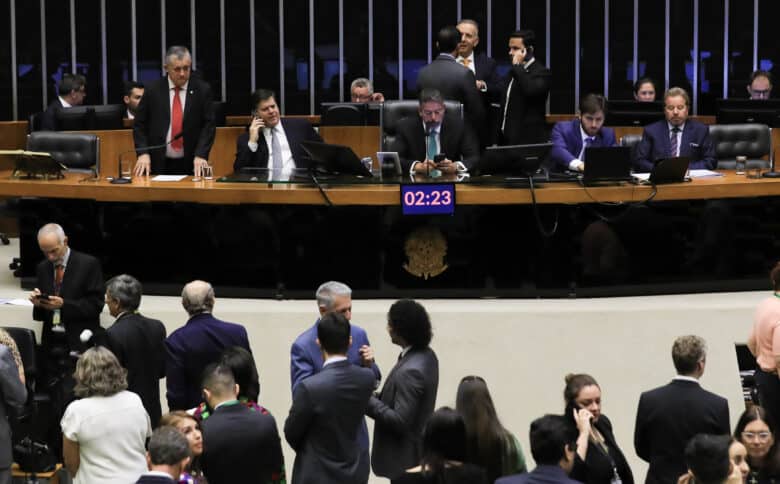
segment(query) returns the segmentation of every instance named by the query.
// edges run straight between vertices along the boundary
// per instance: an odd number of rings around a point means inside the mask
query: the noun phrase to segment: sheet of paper
[[[689,176],[692,178],[720,177],[724,175],[721,173],[705,169],[693,169],[689,171]]]
[[[27,299],[14,299],[0,298],[0,304],[12,305],[25,306],[32,306],[32,303]]]
[[[648,181],[650,176],[650,173],[633,173],[632,176],[636,179],[640,181]]]
[[[187,178],[188,175],[157,175],[150,180],[155,181],[180,181],[186,178]]]

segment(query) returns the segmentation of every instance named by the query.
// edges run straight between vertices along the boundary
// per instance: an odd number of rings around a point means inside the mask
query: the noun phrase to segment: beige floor
[[[603,411],[612,420],[619,444],[627,456],[637,481],[645,479],[646,466],[633,451],[633,426],[640,392],[665,383],[675,374],[669,352],[675,336],[696,333],[708,340],[709,352],[703,386],[730,399],[732,428],[744,407],[742,398],[733,343],[746,340],[755,306],[768,293],[752,292],[620,298],[545,300],[425,300],[435,331],[432,345],[440,360],[440,383],[437,405],[454,405],[455,391],[462,375],[476,374],[486,378],[503,424],[518,435],[531,463],[527,432],[530,421],[545,413],[563,411],[562,395],[564,375],[571,372],[589,372],[600,382],[603,392]],[[291,402],[289,383],[289,346],[297,335],[315,321],[315,301],[287,301],[220,299],[217,293],[216,317],[246,325],[261,378],[261,403],[272,411],[281,430]],[[391,344],[385,330],[385,314],[392,300],[354,300],[353,321],[366,329],[374,347],[378,363],[386,375],[400,350]],[[165,322],[169,333],[187,321],[177,298],[148,296],[142,300],[141,312]],[[12,239],[12,246],[0,247],[0,299],[25,296],[5,263],[18,253],[18,242]],[[39,323],[32,322],[30,307],[2,306],[2,325],[22,325],[39,329]],[[285,443],[285,461],[291,470],[294,453]],[[103,325],[111,324],[110,315],[103,313]],[[387,482],[374,477],[371,482]]]

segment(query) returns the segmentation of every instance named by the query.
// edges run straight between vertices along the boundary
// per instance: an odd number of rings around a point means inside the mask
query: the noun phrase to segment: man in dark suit
[[[501,91],[501,81],[496,69],[497,65],[496,61],[482,52],[476,54],[475,49],[479,43],[479,26],[476,21],[469,19],[462,19],[456,27],[462,37],[458,46],[456,61],[471,70],[476,79],[476,85],[482,96],[486,111],[490,102],[499,102]]]
[[[138,312],[142,293],[141,283],[132,276],[123,274],[110,279],[106,284],[105,301],[111,315],[116,318],[115,322],[106,332],[106,345],[114,354],[127,372],[128,390],[138,394],[149,416],[152,427],[156,427],[161,415],[159,388],[159,379],[165,377],[165,351],[164,344],[166,333],[164,325],[158,320],[145,317]]]
[[[216,134],[212,103],[212,92],[209,84],[191,75],[192,60],[188,48],[181,46],[171,46],[166,53],[165,77],[147,85],[136,112],[133,128],[135,149],[138,156],[134,171],[135,176],[154,174],[194,174],[201,177],[203,167],[208,165],[208,157]],[[167,146],[159,148],[151,148],[163,144]]]
[[[149,471],[141,476],[135,484],[171,484],[178,483],[181,473],[186,469],[191,457],[190,448],[187,439],[182,432],[171,426],[161,426],[155,430],[148,443],[147,460]]]
[[[46,110],[41,116],[40,123],[40,130],[47,130],[52,131],[58,129],[57,120],[57,114],[60,110],[83,104],[86,96],[86,78],[81,74],[64,74],[58,86],[58,97],[50,103]]]
[[[418,173],[428,173],[436,168],[445,173],[465,172],[474,166],[479,158],[479,145],[471,127],[456,115],[447,116],[444,101],[441,94],[435,89],[425,89],[420,92],[418,116],[410,116],[400,122],[397,129],[397,135],[393,148],[399,155],[403,172]],[[436,155],[445,155],[444,159],[438,162],[433,161]]]
[[[370,399],[366,414],[375,420],[372,459],[372,467],[376,475],[395,480],[402,476],[405,470],[418,465],[421,457],[421,437],[424,424],[433,412],[438,388],[439,374],[438,360],[435,353],[429,346],[432,336],[431,323],[425,308],[414,300],[399,300],[392,305],[388,313],[388,332],[393,343],[403,348],[397,363],[389,374],[379,395]]]
[[[10,348],[4,345],[0,345],[0,395],[3,395],[0,399],[0,484],[11,484],[11,467],[13,462],[11,429],[8,419],[9,410],[22,408],[27,398],[27,391],[20,378],[20,373],[13,356]]]
[[[436,44],[440,53],[432,63],[420,70],[417,80],[418,92],[427,89],[437,89],[445,99],[460,101],[464,106],[464,112],[466,120],[477,134],[482,126],[485,119],[485,109],[480,94],[476,86],[476,79],[472,71],[455,62],[461,35],[454,26],[445,26],[438,32]]]
[[[664,95],[664,104],[665,120],[658,121],[645,126],[642,139],[635,149],[634,170],[638,172],[651,172],[657,160],[673,157],[690,157],[689,169],[715,169],[717,164],[715,149],[707,126],[697,121],[689,119],[690,97],[684,89],[677,87],[672,87]]]
[[[134,119],[140,102],[144,93],[144,84],[137,81],[128,80],[124,84],[124,91],[123,102],[126,107],[126,112],[124,117],[128,119]]]
[[[217,361],[225,348],[239,346],[251,352],[246,330],[242,325],[222,321],[212,316],[215,300],[214,290],[208,282],[196,280],[186,284],[182,292],[182,304],[190,318],[184,326],[176,330],[165,340],[167,399],[170,410],[185,410],[197,406],[202,400],[200,386],[204,368],[208,365]]]
[[[306,154],[301,145],[302,141],[322,141],[321,137],[316,133],[307,120],[291,118],[282,119],[272,90],[260,89],[252,93],[252,121],[247,132],[240,135],[237,140],[237,154],[234,163],[234,172],[246,167],[267,168],[274,178],[289,177],[295,168],[308,168]]]
[[[535,469],[529,473],[516,474],[500,478],[495,481],[496,484],[576,484],[580,481],[571,480],[568,476],[574,466],[577,434],[563,416],[553,415],[546,415],[531,422],[529,435],[532,455],[537,465]]]
[[[687,442],[695,435],[701,433],[720,435],[729,434],[730,430],[728,403],[726,399],[702,389],[699,380],[705,370],[706,354],[706,342],[699,336],[690,335],[678,337],[673,344],[672,354],[677,376],[667,385],[642,393],[639,402],[635,427],[634,444],[638,456],[649,463],[646,484],[674,484],[680,476],[686,472],[684,453]]]
[[[554,125],[551,136],[552,147],[551,160],[558,171],[564,171],[568,170],[582,172],[585,166],[584,151],[586,147],[616,146],[615,132],[611,128],[603,127],[605,117],[606,99],[601,95],[591,93],[583,97],[580,101],[578,119],[558,122]]]
[[[241,404],[237,399],[238,387],[229,368],[215,363],[206,370],[203,385],[203,392],[210,408],[214,409],[210,417],[202,422],[204,449],[202,456],[203,470],[209,484],[231,484],[245,482],[265,483],[278,480],[283,467],[283,459],[279,434],[274,417],[270,414],[257,412]]]
[[[324,360],[322,370],[314,375],[301,381],[294,391],[293,402],[284,427],[285,438],[296,453],[292,477],[292,484],[344,483],[366,484],[369,471],[369,460],[361,458],[362,451],[358,436],[367,404],[376,385],[375,373],[370,368],[353,365],[347,358],[348,348],[353,344],[349,321],[343,313],[329,312],[321,317],[317,326],[317,343],[321,350],[320,360]]]
[[[545,114],[547,97],[549,93],[552,73],[534,56],[535,34],[533,30],[521,30],[511,33],[509,41],[509,53],[512,65],[505,83],[506,87],[502,95],[502,114],[499,137],[501,144],[508,145],[542,143],[547,141]]]

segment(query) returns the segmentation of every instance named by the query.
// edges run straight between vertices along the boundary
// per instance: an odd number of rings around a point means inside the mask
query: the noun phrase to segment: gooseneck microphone
[[[111,180],[110,184],[128,184],[132,183],[132,179],[122,177],[122,164],[123,156],[129,153],[138,152],[146,152],[167,147],[168,145],[184,136],[185,132],[184,129],[168,141],[162,144],[144,147],[143,148],[127,150],[119,154],[118,159],[118,176]]]

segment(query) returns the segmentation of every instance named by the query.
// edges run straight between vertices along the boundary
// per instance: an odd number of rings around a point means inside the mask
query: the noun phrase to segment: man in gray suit
[[[9,348],[4,345],[0,345],[0,393],[2,397],[0,404],[0,484],[8,484],[12,483],[11,472],[11,466],[13,462],[11,430],[8,420],[8,407],[20,408],[24,405],[27,395],[26,389],[20,378],[19,371]]]
[[[425,89],[437,89],[445,99],[460,101],[464,106],[465,118],[470,124],[474,132],[478,134],[482,132],[485,118],[485,108],[479,91],[476,86],[476,79],[472,71],[457,62],[458,46],[462,36],[455,26],[445,26],[437,33],[437,46],[440,53],[432,63],[420,70],[417,80],[418,91]]]
[[[350,324],[343,313],[330,312],[323,315],[317,325],[317,343],[320,348],[324,363],[321,371],[303,380],[295,387],[292,406],[284,426],[285,437],[296,453],[291,484],[366,484],[369,462],[360,458],[362,451],[358,436],[365,410],[375,386],[376,379],[372,368],[353,365],[347,358],[347,351],[351,344]]]
[[[425,308],[417,302],[408,299],[398,301],[392,305],[388,313],[388,330],[392,342],[403,348],[397,363],[388,376],[380,394],[371,398],[366,412],[375,422],[372,457],[372,466],[375,474],[395,480],[402,476],[406,470],[419,464],[421,449],[421,437],[424,424],[433,412],[437,393],[439,374],[437,357],[429,345],[432,338],[431,323]]]

